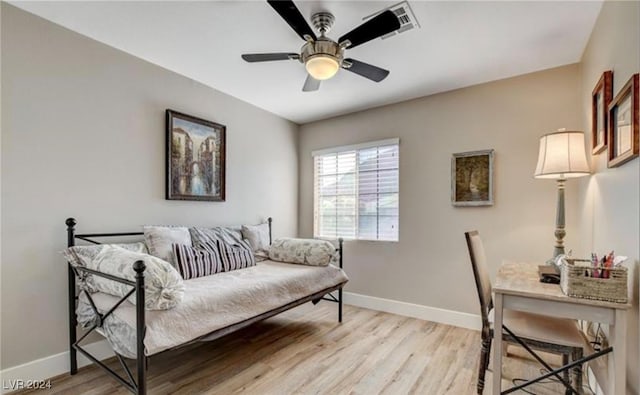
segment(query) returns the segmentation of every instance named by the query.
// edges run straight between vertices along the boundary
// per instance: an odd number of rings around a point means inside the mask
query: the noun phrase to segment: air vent
[[[381,10],[371,15],[367,16],[363,18],[364,21],[368,20],[374,17],[387,10],[390,10],[394,12],[398,18],[402,26],[397,30],[393,32],[387,34],[381,37],[383,40],[416,28],[420,28],[420,25],[417,20],[408,2],[409,1],[403,1],[394,5]]]

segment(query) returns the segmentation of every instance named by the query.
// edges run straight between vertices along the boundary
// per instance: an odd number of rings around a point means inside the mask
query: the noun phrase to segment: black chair
[[[506,327],[532,349],[562,355],[564,364],[583,358],[585,339],[574,320],[557,318],[529,313],[509,310],[505,309],[503,313],[503,322]],[[480,302],[482,322],[482,346],[479,367],[477,388],[478,394],[483,394],[485,374],[489,363],[491,345],[494,333],[493,322],[493,311],[492,288],[487,268],[484,248],[478,231],[470,231],[465,234],[471,262]],[[579,364],[574,370],[575,379],[573,384],[577,391],[582,395],[582,369]],[[507,333],[503,333],[503,341],[512,344],[518,344],[516,340]],[[568,371],[564,371],[564,378],[568,383],[569,379]],[[503,368],[494,366],[494,370]],[[572,393],[567,388],[567,394]]]

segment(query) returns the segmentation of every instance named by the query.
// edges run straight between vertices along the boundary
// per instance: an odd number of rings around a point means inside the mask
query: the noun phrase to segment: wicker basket
[[[561,289],[567,296],[589,299],[621,303],[628,303],[627,279],[628,275],[628,268],[621,266],[608,269],[610,274],[607,279],[590,277],[586,274],[593,269],[574,265],[575,262],[590,262],[589,260],[573,259],[568,259],[568,264],[561,265]]]

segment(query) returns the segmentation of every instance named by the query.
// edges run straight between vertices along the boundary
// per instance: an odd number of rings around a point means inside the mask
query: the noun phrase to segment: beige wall
[[[311,236],[313,231],[313,176],[311,150],[393,137],[400,137],[400,239],[398,243],[353,241],[345,243],[345,266],[351,280],[347,286],[349,292],[463,312],[479,314],[478,300],[463,233],[477,228],[484,239],[491,271],[493,277],[503,258],[544,261],[553,253],[556,188],[553,180],[535,180],[532,175],[537,161],[538,140],[541,135],[561,127],[572,129],[581,127],[579,66],[572,65],[369,110],[301,126],[299,141],[300,207],[299,229],[303,236]],[[453,208],[450,201],[450,161],[452,153],[495,148],[495,205],[491,207],[469,208]],[[568,247],[572,248],[576,239],[576,183],[569,180],[567,194]]]
[[[207,225],[253,223],[267,216],[274,216],[275,235],[295,235],[297,231],[297,125],[181,76],[133,57],[2,3],[2,304],[2,369],[64,351],[67,347],[66,264],[58,253],[66,244],[64,220],[69,216],[77,217],[80,231],[108,231],[137,230],[143,224],[170,224]],[[165,153],[165,108],[170,108],[227,125],[227,201],[223,203],[164,201]]]
[[[613,249],[616,253],[629,256],[631,260],[629,265],[632,269],[633,308],[629,317],[628,340],[628,387],[634,395],[640,392],[638,310],[638,266],[640,259],[640,160],[636,159],[617,168],[607,169],[606,152],[592,157],[592,169],[595,175],[580,181],[579,208],[581,238],[584,242],[585,253],[595,251],[600,254]],[[604,70],[612,70],[614,77],[613,89],[615,95],[634,73],[640,72],[640,2],[628,2],[606,1],[599,16],[582,59],[582,87],[581,104],[582,124],[585,131],[591,131],[591,92]]]

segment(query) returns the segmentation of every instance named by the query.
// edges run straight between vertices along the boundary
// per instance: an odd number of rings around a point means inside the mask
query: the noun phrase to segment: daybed
[[[132,262],[136,275],[136,282],[84,267],[68,264],[69,294],[69,309],[70,375],[77,372],[77,352],[81,353],[108,373],[130,391],[137,394],[146,394],[146,370],[149,357],[197,341],[213,340],[258,321],[265,319],[309,301],[316,303],[323,299],[338,303],[338,321],[342,322],[342,288],[348,279],[342,268],[342,239],[338,247],[338,266],[312,266],[284,263],[267,260],[248,268],[196,278],[184,281],[184,297],[178,305],[168,310],[150,311],[145,309],[145,264],[141,261]],[[119,375],[85,350],[80,343],[93,330],[107,338],[126,374],[126,378]],[[87,275],[95,276],[131,286],[131,291],[122,298],[99,292],[93,294],[77,287],[77,277]],[[114,237],[141,236],[143,232],[75,234],[76,221],[72,218],[66,220],[69,247],[74,246],[77,239],[94,244],[102,244],[94,239]],[[133,358],[137,360],[136,380],[123,358]],[[78,339],[77,328],[78,324],[89,330]],[[126,299],[135,294],[135,306]],[[271,218],[269,218],[269,243],[271,243]]]

